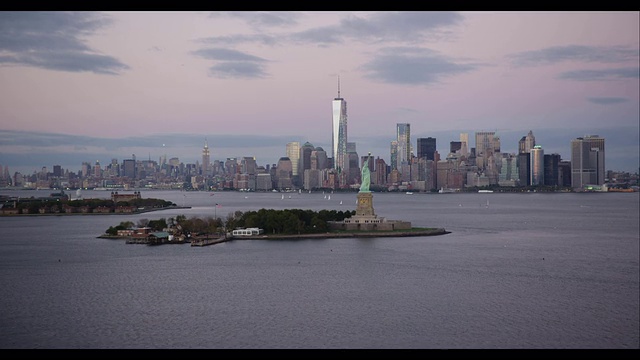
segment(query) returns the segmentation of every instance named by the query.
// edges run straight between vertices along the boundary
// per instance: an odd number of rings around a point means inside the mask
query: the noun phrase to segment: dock
[[[225,237],[219,237],[221,238],[205,239],[193,239],[191,242],[191,246],[197,246],[199,247],[211,245],[222,243],[231,240]]]

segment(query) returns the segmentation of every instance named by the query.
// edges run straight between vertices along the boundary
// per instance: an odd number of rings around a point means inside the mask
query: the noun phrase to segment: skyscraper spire
[[[337,78],[338,82],[338,94],[337,98],[340,98],[340,79],[338,74],[338,80]]]

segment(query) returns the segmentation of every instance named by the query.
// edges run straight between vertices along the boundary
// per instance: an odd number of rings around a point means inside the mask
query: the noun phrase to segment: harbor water
[[[445,228],[450,234],[429,237],[292,240],[236,240],[210,246],[168,245],[154,246],[127,244],[122,240],[98,238],[106,229],[123,221],[153,220],[178,216],[226,218],[232,212],[264,209],[355,210],[356,193],[314,193],[194,192],[143,190],[142,197],[165,199],[190,209],[172,209],[141,214],[22,216],[0,217],[0,348],[7,349],[638,349],[640,336],[639,193],[474,193],[436,194],[374,193],[373,204],[378,217],[411,221],[413,226]],[[0,194],[25,197],[49,195],[44,191],[2,190]],[[107,191],[82,191],[83,198],[109,198]]]

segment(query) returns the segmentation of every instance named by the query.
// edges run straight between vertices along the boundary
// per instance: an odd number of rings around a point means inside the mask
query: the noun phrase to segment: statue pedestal
[[[357,195],[357,201],[356,216],[376,217],[373,206],[373,196],[371,192],[359,192]]]

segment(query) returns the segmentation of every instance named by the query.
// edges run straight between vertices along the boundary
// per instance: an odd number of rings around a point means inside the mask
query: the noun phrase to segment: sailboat
[[[330,200],[331,198],[330,194],[327,199]]]
[[[282,194],[282,198],[280,199],[284,200],[284,194]]]
[[[341,199],[340,204],[341,206],[343,203]]]

